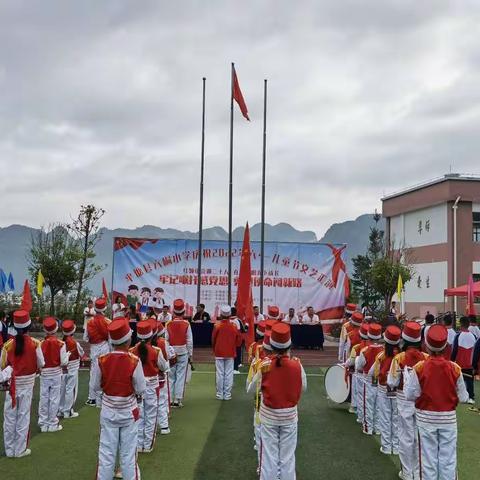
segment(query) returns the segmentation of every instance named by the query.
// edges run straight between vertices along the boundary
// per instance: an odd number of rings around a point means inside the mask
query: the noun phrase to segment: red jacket
[[[128,397],[134,394],[133,379],[133,374],[139,361],[138,357],[132,354],[126,352],[121,354],[117,353],[111,353],[100,356],[98,362],[102,377],[101,386],[104,393],[109,396],[118,397]]]
[[[236,354],[236,348],[240,335],[238,330],[235,325],[231,323],[229,319],[227,319],[215,324],[212,334],[212,344],[215,357],[220,358],[235,358]]]
[[[4,345],[4,350],[2,353],[2,363],[1,367],[4,368],[8,365],[12,367],[14,376],[23,376],[32,375],[37,372],[37,359],[36,350],[40,343],[38,340],[34,339],[27,335],[24,335],[24,348],[21,356],[15,356],[15,351],[16,339],[14,338],[7,341]]]
[[[48,335],[41,343],[41,347],[45,362],[44,368],[50,368],[59,367],[61,363],[60,355],[60,351],[65,343],[53,335]]]
[[[96,314],[87,324],[87,330],[89,341],[89,343],[93,345],[108,341],[108,328],[109,320],[101,314]]]

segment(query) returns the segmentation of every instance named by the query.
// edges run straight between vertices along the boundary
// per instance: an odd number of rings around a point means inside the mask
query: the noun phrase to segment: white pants
[[[7,457],[14,457],[19,455],[25,451],[28,445],[28,441],[30,424],[30,417],[33,389],[33,385],[30,387],[19,388],[17,385],[16,394],[16,407],[12,408],[12,399],[9,392],[6,392],[4,406],[4,441],[5,453]]]
[[[234,358],[215,358],[216,366],[216,397],[223,400],[223,399],[227,400],[231,398],[231,393],[233,385],[234,373]]]
[[[169,429],[169,411],[170,407],[169,403],[169,391],[168,378],[167,378],[164,386],[160,390],[159,396],[158,415],[157,423],[160,429]]]
[[[260,480],[296,480],[295,465],[295,453],[297,441],[297,423],[288,425],[282,426],[273,426],[262,423],[261,432],[261,445]]]
[[[106,342],[99,344],[91,345],[90,357],[91,361],[90,372],[89,386],[89,390],[88,399],[97,401],[97,406],[100,406],[102,393],[101,391],[95,391],[94,387],[97,378],[100,374],[98,363],[98,357],[107,353],[109,353],[110,349],[109,344]]]
[[[188,357],[187,353],[182,355],[177,355],[177,362],[171,368],[169,373],[170,391],[172,401],[181,401],[184,396],[187,369],[188,365]]]
[[[353,373],[350,378],[351,378],[351,407],[353,408],[357,408],[357,393],[358,383],[357,374]]]
[[[140,412],[140,417],[138,422],[138,448],[149,450],[153,448],[155,440],[159,400],[159,387],[153,388],[148,386],[144,394],[142,403],[139,408]]]
[[[61,394],[60,401],[59,412],[65,414],[70,414],[73,410],[77,398],[78,388],[78,370],[75,370],[63,375],[62,374]]]
[[[381,446],[383,451],[397,454],[399,446],[398,445],[399,440],[398,437],[398,415],[397,402],[396,398],[387,397],[385,389],[381,387],[378,387],[377,400],[377,409],[379,420],[379,430],[381,434]]]
[[[357,383],[356,398],[357,414],[357,418],[359,423],[363,424],[364,420],[365,412],[366,408],[365,399],[366,386],[365,381],[363,374],[357,374]]]
[[[419,478],[418,457],[418,447],[416,431],[415,412],[415,406],[414,402],[408,401],[403,399],[397,398],[398,414],[399,412],[398,421],[399,455],[402,467],[402,471],[405,479],[412,480]]]
[[[456,456],[457,434],[456,424],[454,428],[443,428],[439,427],[436,429],[418,427],[417,429],[420,448],[420,456],[421,480],[456,480],[456,465],[457,461]]]
[[[140,473],[137,462],[137,447],[138,425],[133,419],[131,421],[118,423],[107,419],[100,416],[100,436],[99,451],[97,471],[97,480],[112,480],[115,471],[117,455],[118,451],[119,462],[124,480],[136,480],[140,478]]]
[[[373,434],[375,430],[375,419],[376,415],[377,403],[377,386],[371,384],[371,381],[370,377],[366,377],[365,382],[365,392],[366,396],[364,402],[365,406],[364,417],[364,432],[368,434]]]
[[[38,414],[38,425],[42,428],[56,427],[59,424],[57,416],[59,409],[61,390],[61,384],[62,376],[61,374],[53,376],[44,376],[40,375],[40,396]]]
[[[258,418],[257,412],[258,411],[254,410],[254,419],[253,423],[254,427],[254,438],[255,448],[257,451],[257,457],[258,465],[260,465],[261,459],[262,450],[261,445],[262,445],[261,438],[261,425],[260,421],[257,421],[257,416]]]

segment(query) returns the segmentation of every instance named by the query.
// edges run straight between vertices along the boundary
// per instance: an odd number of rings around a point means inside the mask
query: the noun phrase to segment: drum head
[[[328,398],[334,402],[340,404],[346,402],[350,393],[350,383],[344,367],[340,365],[332,365],[327,371],[324,378],[325,388]]]

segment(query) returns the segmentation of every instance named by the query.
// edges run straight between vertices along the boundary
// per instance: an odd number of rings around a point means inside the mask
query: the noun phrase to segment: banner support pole
[[[204,158],[205,136],[205,103],[206,83],[206,79],[204,76],[201,83],[203,83],[202,90],[202,120],[201,143],[201,161],[200,184],[199,216],[198,246],[197,288],[197,306],[200,302],[201,290],[201,279],[202,257],[203,231],[203,206],[204,184]]]

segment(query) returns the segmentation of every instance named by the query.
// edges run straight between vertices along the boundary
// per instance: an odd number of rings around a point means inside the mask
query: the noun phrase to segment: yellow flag
[[[38,295],[42,295],[43,293],[43,289],[45,281],[45,280],[41,271],[42,270],[39,270],[37,278],[37,291]]]
[[[403,287],[403,280],[401,274],[399,274],[397,286],[397,294],[399,299],[401,299],[402,295]]]

